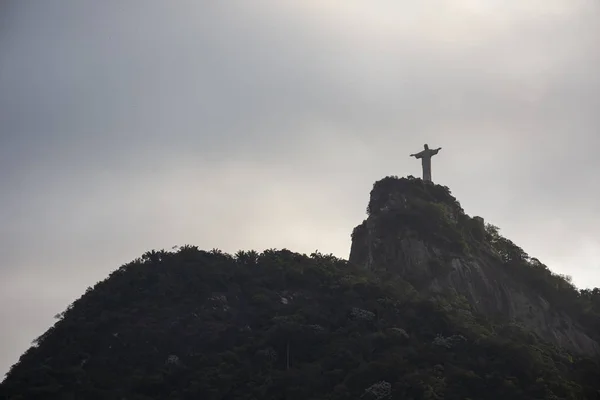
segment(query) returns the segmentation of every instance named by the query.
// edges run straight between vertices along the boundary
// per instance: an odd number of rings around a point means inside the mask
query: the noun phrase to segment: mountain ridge
[[[240,251],[233,255],[186,245],[171,251],[150,251],[122,266],[87,291],[56,318],[57,322],[39,337],[10,370],[0,385],[0,399],[210,399],[476,399],[596,399],[599,395],[600,362],[593,347],[600,324],[600,291],[580,290],[523,251],[480,217],[469,218],[448,188],[415,178],[387,177],[374,184],[365,221],[354,229],[349,261],[317,252],[307,255],[286,250]],[[546,319],[525,319],[531,305],[531,313]],[[534,302],[535,293],[546,303]],[[499,296],[484,297],[486,290]],[[540,328],[546,324],[552,327],[547,332]]]

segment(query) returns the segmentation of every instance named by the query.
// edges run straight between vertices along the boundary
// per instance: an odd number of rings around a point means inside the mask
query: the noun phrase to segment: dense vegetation
[[[544,342],[518,325],[493,322],[474,312],[464,297],[426,297],[404,278],[381,270],[369,271],[330,255],[315,253],[309,256],[285,250],[251,251],[230,255],[217,250],[206,252],[193,246],[184,246],[173,251],[152,251],[115,271],[57,316],[57,323],[42,335],[10,371],[0,387],[0,400],[57,399],[283,399],[287,400],[350,399],[600,399],[600,365],[597,359],[576,356]],[[466,215],[447,187],[422,183],[421,179],[388,177],[375,184],[367,212],[383,220],[382,229],[406,227],[449,251],[465,256],[486,252],[558,309],[568,312],[593,332],[600,333],[600,290],[577,290],[566,277],[554,274],[546,266],[500,235],[497,227]],[[356,237],[366,228],[364,223],[352,233]]]
[[[97,284],[58,317],[56,324],[39,338],[10,371],[0,389],[0,398],[15,399],[342,399],[596,399],[600,369],[596,360],[576,357],[544,343],[515,325],[496,326],[473,314],[464,299],[422,298],[408,283],[396,276],[374,275],[337,258],[316,253],[309,256],[286,251],[238,252],[234,257],[216,250],[207,252],[187,245],[173,252],[151,252],[113,272],[108,279]]]

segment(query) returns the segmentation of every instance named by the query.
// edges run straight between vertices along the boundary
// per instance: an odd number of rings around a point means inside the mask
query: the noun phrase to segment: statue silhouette
[[[422,159],[423,179],[425,181],[431,182],[431,157],[437,154],[441,148],[441,147],[431,150],[426,143],[424,146],[424,150],[420,152],[415,154],[409,155],[418,159]]]

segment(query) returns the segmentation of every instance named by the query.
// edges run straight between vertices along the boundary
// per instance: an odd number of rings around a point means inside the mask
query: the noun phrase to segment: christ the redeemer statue
[[[426,143],[424,146],[424,150],[420,152],[415,154],[409,155],[418,159],[422,159],[423,180],[431,182],[431,157],[437,154],[441,148],[434,149],[430,149]]]

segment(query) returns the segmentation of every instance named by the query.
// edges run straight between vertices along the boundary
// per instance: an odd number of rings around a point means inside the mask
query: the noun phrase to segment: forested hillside
[[[481,226],[482,221],[466,216],[447,188],[412,179],[387,178],[375,184],[369,208],[369,219],[354,230],[352,262],[316,252],[308,256],[287,250],[241,251],[232,256],[218,250],[206,251],[187,245],[171,251],[151,251],[118,269],[77,299],[13,366],[0,386],[1,400],[103,399],[257,399],[313,400],[388,399],[512,399],[600,399],[600,364],[596,354],[574,351],[544,338],[534,330],[540,322],[523,323],[502,308],[523,293],[543,298],[546,309],[539,311],[571,324],[565,338],[577,331],[592,341],[599,339],[600,294],[598,289],[580,291],[507,239],[493,225]],[[488,287],[518,285],[497,303],[492,301],[488,307],[500,307],[494,316],[475,301],[484,289],[473,280],[481,273],[498,281]]]

